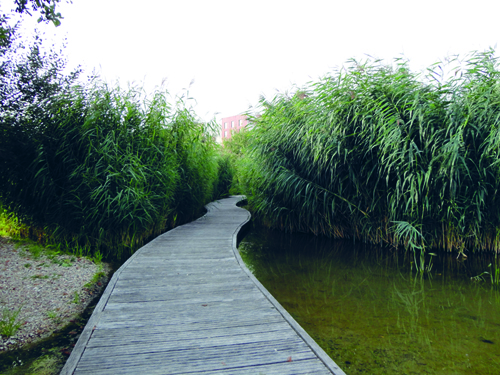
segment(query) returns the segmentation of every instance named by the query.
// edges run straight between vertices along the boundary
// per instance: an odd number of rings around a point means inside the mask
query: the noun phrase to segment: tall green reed
[[[232,173],[215,143],[215,122],[202,123],[188,103],[179,98],[172,99],[162,88],[146,98],[140,89],[132,87],[127,90],[107,85],[95,78],[84,84],[77,84],[81,69],[65,74],[66,61],[60,52],[43,52],[41,36],[36,36],[31,44],[14,39],[0,53],[0,186],[0,206],[3,217],[18,218],[22,234],[57,243],[81,252],[116,257],[130,253],[149,238],[175,225],[190,220],[202,212],[206,203],[228,193],[227,175]]]
[[[206,203],[212,199],[213,188],[218,172],[214,142],[206,126],[198,122],[190,109],[177,106],[173,111],[165,93],[157,92],[154,97],[146,102],[140,100],[140,92],[133,89],[126,91],[98,83],[90,87],[74,87],[67,93],[54,98],[45,108],[47,115],[42,121],[37,117],[23,116],[19,120],[25,147],[21,150],[12,150],[15,160],[0,171],[3,178],[0,184],[0,200],[24,222],[39,228],[52,239],[65,242],[74,247],[88,247],[112,257],[120,257],[122,253],[129,253],[152,235],[157,235],[171,226],[191,219],[200,213]]]
[[[229,184],[229,192],[232,194],[242,194],[244,189],[243,187],[246,183],[246,179],[244,171],[248,160],[244,157],[246,148],[248,147],[249,140],[251,136],[247,128],[243,128],[238,132],[234,132],[231,138],[225,139],[223,143],[222,154],[229,164],[228,167],[231,171],[231,180]],[[229,173],[226,177],[229,178]]]
[[[341,238],[352,238],[373,243],[413,246],[424,257],[425,248],[441,247],[450,250],[499,250],[499,217],[496,187],[499,181],[499,145],[500,93],[498,64],[493,51],[473,54],[463,61],[454,60],[449,65],[450,77],[441,74],[439,65],[431,67],[426,77],[412,72],[407,61],[397,60],[391,67],[375,60],[362,63],[353,60],[345,67],[308,86],[295,95],[280,95],[269,101],[261,100],[261,116],[253,119],[254,124],[241,179],[246,180],[243,189],[256,216],[269,225],[292,231],[301,231]]]

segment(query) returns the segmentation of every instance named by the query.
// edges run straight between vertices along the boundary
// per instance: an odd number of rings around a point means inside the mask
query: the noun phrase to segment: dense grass
[[[449,250],[500,250],[500,215],[497,191],[500,180],[500,91],[498,63],[492,51],[470,55],[465,61],[454,60],[444,71],[452,74],[440,74],[441,65],[431,66],[427,78],[411,72],[407,62],[399,60],[391,67],[372,60],[362,64],[353,61],[346,67],[308,86],[293,96],[280,95],[271,101],[261,101],[262,116],[253,119],[254,127],[240,177],[242,192],[248,195],[250,205],[258,217],[267,225],[293,231],[309,232],[340,238],[352,238],[373,243],[403,244],[414,249],[437,247]]]
[[[201,123],[191,108],[180,99],[171,100],[166,92],[160,90],[146,98],[139,89],[131,88],[127,90],[109,86],[94,78],[84,84],[78,83],[79,71],[64,75],[65,62],[59,53],[42,51],[40,37],[29,46],[13,45],[1,54],[0,105],[0,198],[2,217],[19,222],[22,235],[57,243],[84,253],[100,253],[109,258],[120,258],[124,253],[129,254],[149,238],[179,224],[193,219],[201,214],[206,203],[228,194],[228,178],[232,179],[226,156],[221,155],[213,137],[215,123]]]
[[[5,131],[9,139],[3,138],[2,147],[11,158],[2,162],[0,169],[0,196],[3,203],[23,222],[73,246],[82,246],[118,256],[125,250],[137,247],[147,238],[181,222],[188,221],[199,215],[205,204],[224,192],[219,187],[219,159],[209,126],[197,121],[193,112],[183,107],[172,109],[160,92],[149,102],[140,102],[134,90],[127,92],[100,84],[88,88],[74,87],[68,92],[53,99],[44,109],[48,113],[41,122],[37,117],[23,116],[14,125],[18,130],[15,134]]]
[[[229,193],[236,195],[243,193],[245,182],[245,170],[249,160],[245,157],[246,149],[248,148],[251,135],[247,128],[241,128],[238,132],[234,132],[231,138],[225,139],[223,143],[222,154],[226,159],[228,163],[228,170],[231,172],[226,175],[229,181]]]

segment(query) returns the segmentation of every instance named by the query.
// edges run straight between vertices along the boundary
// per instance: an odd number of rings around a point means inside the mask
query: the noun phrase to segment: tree
[[[35,12],[40,12],[40,17],[38,18],[38,22],[52,22],[56,26],[60,26],[62,17],[60,13],[56,12],[56,7],[61,0],[15,0],[15,5],[18,7],[14,10],[18,13],[23,14],[25,13],[31,16],[30,9]]]
[[[15,13],[33,15],[29,12],[39,12],[38,22],[52,22],[56,27],[60,25],[62,17],[60,13],[56,11],[56,7],[62,0],[14,0],[15,7]],[[8,24],[9,16],[5,13],[0,15],[0,55],[3,55],[10,46],[14,37],[15,32],[19,24],[13,26]]]
[[[9,48],[12,42],[15,32],[17,25],[11,27],[8,23],[8,17],[4,14],[0,14],[0,56],[2,56]]]
[[[52,115],[49,109],[54,98],[70,90],[81,72],[80,67],[68,74],[63,74],[67,62],[62,53],[52,50],[45,52],[42,47],[43,39],[37,34],[32,42],[13,40],[8,48],[0,54],[0,164],[11,158],[17,151],[21,149],[26,140],[25,134],[31,134],[33,139],[37,137],[41,126],[45,123],[45,119]],[[30,131],[26,131],[26,126],[34,127]]]

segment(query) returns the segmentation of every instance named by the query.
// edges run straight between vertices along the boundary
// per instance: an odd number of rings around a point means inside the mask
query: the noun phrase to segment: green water
[[[456,258],[457,254],[438,254],[427,259],[432,265],[431,271],[419,276],[412,267],[413,256],[400,251],[356,245],[349,241],[329,240],[301,234],[291,235],[259,228],[250,231],[240,244],[239,249],[244,260],[255,275],[282,305],[347,374],[500,374],[500,289],[492,285],[489,274],[483,274],[484,281],[474,281],[470,278],[489,270],[495,259],[491,254],[474,255],[469,253],[466,260]]]

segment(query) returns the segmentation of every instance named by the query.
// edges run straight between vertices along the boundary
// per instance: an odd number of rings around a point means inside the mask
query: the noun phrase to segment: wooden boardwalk
[[[115,273],[77,343],[61,374],[233,374],[265,375],[276,374],[345,374],[306,333],[254,277],[243,263],[236,248],[236,237],[239,230],[250,218],[248,211],[235,206],[241,197],[231,197],[208,205],[208,213],[200,219],[167,232],[140,249]]]

